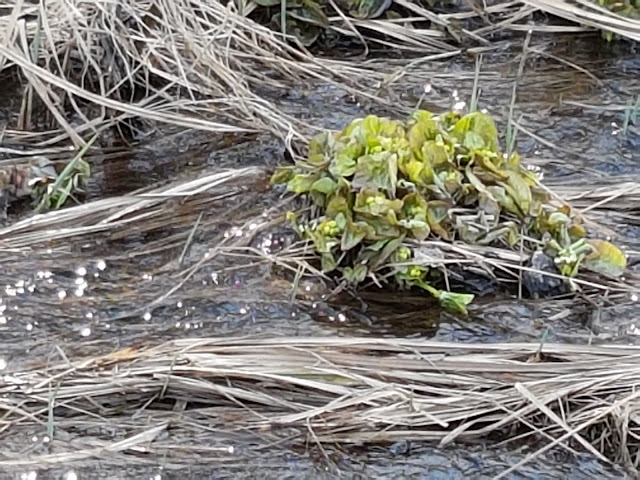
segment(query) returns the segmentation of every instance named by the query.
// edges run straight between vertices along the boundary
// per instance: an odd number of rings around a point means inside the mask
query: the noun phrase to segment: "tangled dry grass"
[[[240,433],[284,435],[288,442],[368,444],[404,440],[431,440],[443,446],[458,440],[482,439],[495,432],[510,432],[510,441],[534,438],[546,440],[545,446],[501,474],[507,475],[546,450],[558,446],[571,451],[586,450],[604,462],[619,462],[634,470],[639,466],[640,430],[638,423],[640,367],[640,349],[632,347],[523,344],[464,345],[425,341],[326,337],[257,339],[233,338],[184,339],[146,348],[130,347],[97,357],[68,358],[45,365],[32,365],[6,373],[0,390],[1,430],[20,429],[35,423],[46,426],[52,437],[52,451],[41,455],[1,453],[0,467],[69,464],[98,456],[106,460],[118,453],[134,461],[141,451],[163,455],[168,466],[184,464],[197,455],[203,460],[220,457],[223,448],[203,449],[208,438]],[[107,423],[128,432],[121,441],[110,443],[100,439],[100,434],[91,435],[90,447],[55,439],[75,436]],[[176,440],[190,431],[190,442]],[[138,419],[136,428],[131,428],[130,418]]]
[[[622,36],[637,40],[640,28],[637,21],[589,6],[589,2],[581,1],[578,6],[568,2],[496,2],[484,11],[471,10],[447,14],[435,14],[410,2],[400,2],[415,14],[414,21],[430,22],[435,28],[428,29],[382,20],[360,21],[372,35],[363,34],[352,24],[339,17],[340,26],[331,27],[345,34],[350,33],[365,42],[382,37],[393,48],[411,50],[415,56],[402,62],[378,62],[371,68],[364,63],[318,57],[275,32],[250,20],[231,3],[200,1],[157,1],[153,2],[86,0],[71,3],[55,0],[36,5],[22,0],[1,5],[0,73],[17,69],[26,81],[18,130],[5,130],[3,138],[44,147],[69,139],[75,148],[83,146],[89,137],[128,118],[134,118],[217,132],[244,131],[265,131],[282,138],[302,138],[315,128],[301,119],[285,114],[264,92],[285,91],[292,85],[321,81],[388,108],[398,108],[393,101],[378,95],[381,86],[389,86],[419,64],[460,54],[467,40],[472,42],[469,51],[491,49],[490,34],[500,30],[576,31],[575,26],[537,26],[525,23],[538,9],[563,16],[583,24],[608,29]],[[474,30],[456,27],[473,18],[484,25]],[[38,130],[38,135],[25,135],[23,130]]]

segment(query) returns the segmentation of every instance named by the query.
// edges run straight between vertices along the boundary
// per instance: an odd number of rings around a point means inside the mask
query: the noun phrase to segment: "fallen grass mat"
[[[636,1],[633,7],[631,2],[621,2],[593,0],[523,0],[525,4],[538,9],[542,11],[584,26],[603,30],[607,38],[611,39],[613,34],[635,41],[640,40],[640,10]],[[601,3],[609,4],[608,8]]]
[[[604,462],[616,462],[635,469],[639,463],[640,425],[637,419],[640,406],[640,347],[608,345],[512,344],[470,345],[419,340],[327,337],[309,338],[227,338],[178,339],[157,346],[124,348],[106,355],[66,358],[43,365],[28,365],[5,372],[0,383],[1,441],[17,429],[38,425],[54,437],[67,428],[84,429],[83,425],[126,425],[131,438],[102,444],[100,449],[78,446],[42,455],[0,453],[0,467],[60,463],[118,452],[135,456],[144,451],[158,451],[155,445],[174,444],[164,452],[169,459],[191,455],[186,444],[179,449],[170,439],[186,428],[203,432],[283,432],[300,442],[351,444],[382,444],[401,440],[432,441],[442,446],[461,441],[478,441],[490,436],[514,442],[545,440],[545,446],[508,471],[512,471],[552,447],[588,452]]]
[[[573,32],[580,26],[537,26],[526,23],[536,9],[636,40],[639,36],[638,21],[580,1],[580,8],[568,2],[530,0],[523,3],[504,0],[484,9],[474,8],[452,13],[435,13],[414,2],[397,0],[393,3],[411,12],[409,18],[375,19],[348,19],[338,8],[328,20],[336,33],[354,38],[364,45],[379,44],[423,55],[421,59],[382,59],[370,70],[364,62],[353,60],[343,61],[315,56],[289,35],[285,36],[246,17],[257,3],[249,1],[244,12],[231,3],[176,0],[155,2],[88,0],[72,3],[54,0],[37,4],[19,1],[4,5],[0,12],[0,73],[18,70],[25,81],[17,126],[3,133],[7,141],[33,144],[37,150],[68,142],[80,149],[92,135],[132,118],[213,132],[270,132],[282,138],[304,139],[318,129],[299,116],[286,114],[273,100],[279,92],[320,83],[351,93],[359,99],[392,110],[407,109],[378,88],[387,89],[419,64],[460,55],[459,45],[470,40],[481,48],[492,48],[491,32],[502,30],[528,30],[535,27],[538,31]],[[482,26],[471,32],[463,25],[472,18]],[[416,74],[419,83],[432,74],[421,71]]]

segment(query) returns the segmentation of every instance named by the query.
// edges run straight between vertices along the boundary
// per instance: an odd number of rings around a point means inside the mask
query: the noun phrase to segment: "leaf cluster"
[[[313,207],[306,216],[290,213],[289,219],[302,237],[312,241],[321,261],[323,271],[337,273],[346,283],[359,284],[369,278],[376,283],[390,282],[401,288],[419,287],[431,293],[447,309],[464,314],[474,295],[442,291],[442,260],[425,254],[420,243],[427,239],[515,249],[524,246],[530,251],[542,247],[554,260],[561,275],[576,276],[581,266],[609,275],[619,275],[626,266],[624,255],[610,243],[586,240],[584,228],[570,216],[569,208],[553,206],[537,175],[523,166],[517,153],[507,155],[500,152],[497,127],[491,117],[479,111],[463,115],[456,112],[434,115],[427,111],[417,111],[404,122],[371,116],[355,120],[340,133],[321,133],[310,142],[308,156],[293,166],[279,168],[272,177],[272,184],[285,184],[290,192],[306,196]]]

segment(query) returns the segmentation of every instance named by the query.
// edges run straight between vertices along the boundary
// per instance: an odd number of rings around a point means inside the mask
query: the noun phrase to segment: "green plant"
[[[545,190],[539,186],[537,175],[522,166],[517,153],[503,154],[499,147],[497,130],[494,121],[487,115],[477,111],[463,116],[455,112],[434,115],[426,111],[417,111],[405,122],[372,116],[356,120],[340,133],[321,133],[310,142],[308,157],[292,166],[279,168],[272,177],[272,183],[285,185],[290,192],[307,197],[312,206],[308,213],[289,213],[288,218],[300,236],[311,241],[320,258],[323,272],[337,274],[345,283],[360,284],[368,277],[378,284],[389,279],[400,288],[420,287],[433,295],[448,310],[464,313],[474,296],[466,293],[453,293],[442,289],[442,260],[426,259],[422,242],[432,239],[483,246],[496,245],[513,248],[525,241],[530,251],[544,245],[547,254],[554,258],[562,275],[575,276],[581,267],[609,275],[619,275],[626,265],[626,260],[617,248],[607,242],[585,240],[585,231],[570,215],[568,208],[552,206]]]
[[[46,175],[42,175],[32,180],[33,186],[33,195],[38,203],[35,211],[40,212],[48,210],[56,210],[62,207],[67,200],[79,192],[82,192],[87,181],[90,176],[90,166],[83,158],[87,151],[95,141],[97,137],[95,136],[86,143],[86,144],[65,167],[59,175],[53,169],[51,173]]]

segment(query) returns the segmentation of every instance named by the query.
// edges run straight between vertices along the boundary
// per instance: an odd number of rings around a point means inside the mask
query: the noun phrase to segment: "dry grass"
[[[48,242],[80,237],[84,235],[99,233],[107,234],[116,231],[134,231],[139,233],[158,228],[169,228],[177,226],[173,221],[184,222],[185,218],[176,215],[176,206],[181,211],[190,212],[187,222],[200,211],[212,205],[245,195],[248,189],[252,187],[257,191],[256,182],[265,181],[265,169],[254,167],[248,167],[235,170],[223,170],[196,178],[176,180],[169,184],[145,189],[126,195],[102,199],[60,210],[32,216],[0,230],[0,244],[9,248],[24,248]]]
[[[547,13],[560,17],[580,25],[603,30],[636,41],[640,41],[640,20],[624,17],[598,5],[595,1],[589,0],[524,0],[523,3]]]
[[[427,341],[325,337],[321,338],[213,338],[177,340],[149,348],[127,348],[97,357],[66,358],[46,365],[29,365],[6,373],[0,389],[2,417],[0,433],[39,424],[52,432],[53,448],[47,455],[0,453],[0,467],[69,464],[94,457],[107,459],[120,451],[133,460],[142,452],[165,455],[167,463],[181,464],[198,454],[211,460],[221,454],[215,448],[207,454],[199,443],[214,435],[269,432],[288,436],[291,441],[317,443],[386,443],[400,440],[437,441],[441,445],[502,435],[507,442],[538,438],[546,441],[546,446],[504,472],[503,476],[556,445],[571,451],[587,451],[604,462],[618,462],[635,469],[639,465],[640,427],[636,421],[639,409],[640,349],[636,347],[517,344],[463,345]],[[128,437],[120,441],[102,442],[100,447],[55,442],[68,429],[80,430],[105,425],[127,425]],[[183,444],[174,440],[185,430],[191,431],[191,442]]]
[[[288,117],[255,91],[259,88],[285,90],[294,79],[299,82],[314,80],[334,82],[339,77],[347,87],[351,82],[310,55],[291,46],[272,31],[241,16],[231,7],[217,2],[166,1],[150,2],[127,1],[115,3],[101,0],[84,1],[73,4],[56,0],[36,6],[19,1],[15,3],[11,14],[0,18],[4,39],[0,46],[0,57],[4,67],[17,66],[27,81],[24,106],[20,122],[25,129],[37,127],[33,119],[35,98],[45,105],[52,120],[50,127],[57,127],[79,147],[84,137],[125,118],[132,117],[216,132],[245,131],[264,131],[278,134],[300,136],[299,131],[309,127],[302,122]],[[81,105],[87,102],[97,108],[90,116]]]
[[[281,35],[252,21],[235,10],[232,3],[178,0],[159,0],[155,2],[90,0],[71,3],[60,0],[53,0],[36,5],[21,0],[3,6],[0,24],[0,71],[16,67],[26,81],[17,129],[4,132],[5,140],[19,140],[41,148],[69,139],[76,149],[83,146],[87,138],[130,117],[216,132],[258,131],[269,132],[281,138],[302,139],[315,129],[303,120],[286,114],[267,98],[274,98],[273,93],[316,82],[333,85],[389,109],[399,109],[396,100],[377,95],[382,84],[387,87],[404,76],[415,60],[377,64],[374,71],[357,60],[341,61],[319,58],[283,39]],[[415,17],[399,20],[344,21],[344,14],[331,19],[331,28],[345,35],[354,35],[366,43],[382,44],[418,54],[421,62],[458,55],[464,45],[492,49],[490,34],[499,30],[531,28],[527,21],[537,8],[587,25],[607,28],[622,36],[638,39],[638,22],[589,6],[589,2],[581,1],[576,5],[568,2],[510,1],[499,2],[484,10],[463,10],[457,13],[437,14],[408,1],[397,2]],[[464,27],[471,18],[485,26],[470,31]],[[37,129],[41,135],[29,138],[20,131]],[[573,31],[574,27],[543,27],[550,31]]]

